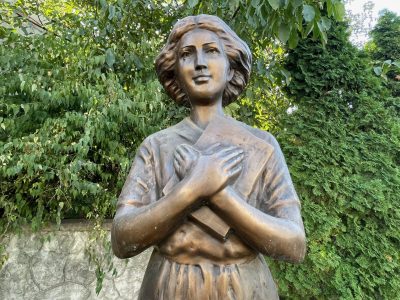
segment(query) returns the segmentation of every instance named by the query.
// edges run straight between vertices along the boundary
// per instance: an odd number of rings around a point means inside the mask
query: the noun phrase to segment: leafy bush
[[[394,13],[386,10],[380,16],[375,26],[370,33],[372,40],[367,46],[367,51],[372,57],[376,61],[381,65],[376,67],[377,73],[382,73],[385,77],[387,86],[394,97],[400,97],[400,16],[398,16]],[[400,107],[396,106],[399,113],[400,111]]]
[[[319,44],[310,40],[302,41],[296,49],[289,52],[286,68],[292,71],[292,81],[288,91],[295,106],[292,113],[287,115],[284,125],[285,129],[278,134],[303,206],[302,211],[308,242],[308,252],[305,262],[298,266],[274,263],[273,270],[282,294],[289,299],[394,299],[399,296],[400,286],[400,230],[400,208],[399,204],[400,186],[400,121],[392,103],[399,103],[400,99],[391,97],[389,92],[381,86],[380,81],[367,66],[369,62],[348,40],[347,27],[342,24],[336,24],[329,34],[329,41],[325,49]]]
[[[24,37],[12,30],[5,33],[0,50],[1,79],[3,84],[0,90],[1,106],[1,162],[0,183],[1,187],[0,206],[3,210],[2,225],[18,227],[21,223],[31,223],[36,229],[45,221],[70,217],[81,217],[90,218],[112,216],[116,196],[121,188],[136,147],[149,134],[174,123],[182,116],[181,109],[166,101],[152,68],[144,68],[152,65],[152,61],[160,44],[160,38],[135,31],[136,38],[120,37],[116,29],[121,19],[111,23],[111,10],[108,6],[107,15],[101,15],[106,11],[96,12],[99,7],[89,7],[73,12],[64,2],[65,7],[49,11],[55,13],[45,16],[53,21],[47,28],[47,34]],[[21,20],[10,18],[16,28]]]
[[[245,38],[254,50],[256,73],[242,105],[234,104],[226,110],[241,119],[267,129],[274,129],[278,120],[289,104],[279,87],[287,72],[279,67],[284,55],[281,45],[271,41],[271,36],[290,36],[291,41],[311,31],[315,36],[323,39],[328,26],[317,26],[318,22],[328,23],[328,19],[316,4],[288,1],[284,6],[275,1],[257,1],[233,3],[222,1],[190,1],[183,3],[146,0],[142,1],[62,1],[46,0],[1,2],[0,53],[0,129],[0,225],[2,233],[11,227],[17,228],[24,223],[31,223],[35,230],[44,222],[69,217],[101,218],[112,216],[116,196],[120,190],[136,148],[147,135],[175,123],[185,115],[185,110],[168,101],[155,76],[153,61],[174,22],[185,15],[201,13],[219,14]],[[343,17],[343,5],[332,0],[325,0],[330,17]],[[21,32],[30,33],[33,22],[42,34],[23,36]],[[272,30],[265,31],[266,26]]]

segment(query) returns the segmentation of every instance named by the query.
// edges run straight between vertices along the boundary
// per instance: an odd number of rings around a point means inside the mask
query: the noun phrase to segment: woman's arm
[[[210,203],[212,209],[229,225],[234,229],[235,233],[239,236],[255,249],[265,255],[294,262],[299,262],[303,260],[306,249],[306,243],[304,230],[298,206],[287,208],[287,217],[285,218],[272,216],[250,205],[244,200],[231,187],[227,187],[212,197]]]
[[[176,226],[180,224],[186,215],[190,212],[198,197],[189,187],[188,180],[179,182],[172,191],[166,196],[156,201],[144,206],[138,207],[134,204],[131,205],[127,204],[119,207],[114,218],[111,235],[113,251],[118,258],[128,258],[136,255],[152,245],[156,244],[166,237]]]
[[[242,161],[243,157],[242,151],[234,147],[223,149],[214,153],[207,155],[200,154],[189,174],[181,181],[177,184],[169,194],[155,201],[152,201],[144,206],[142,202],[127,199],[120,204],[115,215],[111,234],[113,250],[116,256],[123,258],[131,257],[141,252],[150,246],[158,243],[170,234],[198,204],[199,199],[210,196],[214,194],[225,187],[229,179],[237,175],[241,170],[240,162]],[[132,169],[126,181],[135,182],[141,181],[134,176],[142,170],[140,165],[147,160],[146,153],[135,160],[140,166],[135,165]],[[128,185],[124,190],[135,190]],[[145,182],[140,185],[146,185],[144,189],[149,189]],[[136,194],[132,191],[128,194]]]
[[[258,179],[262,181],[263,190],[258,195],[257,208],[247,203],[246,199],[239,193],[235,192],[234,188],[228,187],[213,196],[210,204],[213,210],[227,223],[235,230],[237,234],[245,240],[257,250],[266,255],[295,262],[300,262],[304,257],[306,249],[306,242],[304,230],[300,212],[300,204],[289,173],[283,154],[278,143],[274,137],[267,133],[263,132],[263,139],[274,148],[266,164],[262,178]]]
[[[300,213],[300,206],[288,170],[278,143],[271,135],[268,142],[274,147],[274,151],[267,163],[264,181],[266,188],[264,203],[262,210],[257,209],[246,202],[239,193],[236,193],[233,188],[229,186],[210,197],[210,206],[241,238],[258,251],[266,255],[295,262],[299,262],[304,258],[306,245],[305,235]],[[190,167],[194,163],[197,151],[190,147],[189,146],[178,147],[175,159],[176,164],[175,168],[179,171],[181,178]]]

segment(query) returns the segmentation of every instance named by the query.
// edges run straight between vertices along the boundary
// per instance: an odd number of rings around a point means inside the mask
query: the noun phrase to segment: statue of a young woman
[[[187,17],[177,22],[156,61],[157,73],[162,84],[172,98],[179,103],[189,102],[191,107],[191,115],[176,125],[149,136],[140,147],[120,196],[112,230],[112,241],[114,253],[121,258],[133,257],[152,245],[154,250],[149,262],[140,291],[139,299],[149,300],[154,299],[278,299],[277,291],[263,255],[296,262],[301,261],[305,254],[305,235],[300,213],[300,205],[279,145],[271,134],[248,126],[223,114],[223,106],[234,101],[243,90],[249,79],[251,63],[251,54],[247,45],[218,17],[205,15]]]

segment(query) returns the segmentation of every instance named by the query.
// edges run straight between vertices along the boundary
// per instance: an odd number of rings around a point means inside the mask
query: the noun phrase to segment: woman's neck
[[[224,115],[224,113],[221,102],[217,102],[217,103],[210,105],[192,105],[192,107],[190,115],[190,119],[199,127],[203,129],[207,126],[210,121],[217,115],[222,116]]]

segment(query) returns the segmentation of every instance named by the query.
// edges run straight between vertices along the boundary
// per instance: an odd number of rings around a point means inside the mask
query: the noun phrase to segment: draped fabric
[[[139,297],[140,300],[188,300],[195,299],[204,300],[209,299],[244,300],[267,300],[278,299],[276,288],[269,270],[262,256],[257,256],[247,263],[223,265],[207,263],[193,264],[180,264],[170,260],[161,255],[156,251],[154,251],[145,275]]]
[[[182,225],[155,248],[147,269],[142,285],[139,300],[164,299],[278,299],[276,288],[268,268],[262,256],[255,254],[250,260],[224,264],[229,258],[246,257],[254,250],[233,233],[225,242],[215,239],[189,220],[184,220]],[[118,206],[130,205],[137,207],[148,205],[164,196],[166,188],[174,181],[175,171],[173,165],[173,158],[176,147],[181,144],[195,145],[202,136],[203,130],[195,125],[190,119],[186,118],[176,125],[149,136],[140,146],[118,201]],[[255,181],[243,197],[249,204],[266,213],[276,217],[288,219],[301,224],[300,203],[296,194],[283,156],[278,143],[271,134],[248,126],[229,117],[225,117],[227,122],[232,124],[232,135],[237,134],[239,138],[247,134],[265,144],[268,150],[266,162]],[[197,256],[191,263],[174,260],[174,254],[189,251]],[[242,147],[255,147],[247,142]],[[201,257],[212,258],[203,262]],[[255,159],[250,155],[247,159]],[[235,132],[238,127],[242,128]]]

